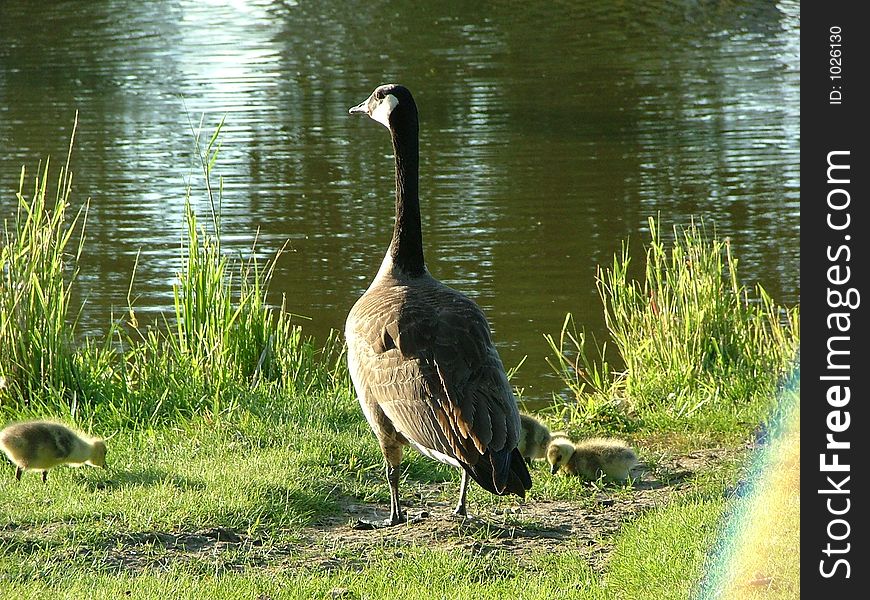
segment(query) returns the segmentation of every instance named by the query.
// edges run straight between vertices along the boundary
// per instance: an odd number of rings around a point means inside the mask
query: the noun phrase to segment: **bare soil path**
[[[593,569],[601,570],[613,548],[610,539],[624,525],[650,509],[667,504],[677,494],[690,488],[692,474],[717,467],[722,461],[732,459],[738,450],[712,449],[672,458],[652,471],[640,466],[634,473],[635,480],[631,489],[590,486],[590,494],[577,501],[555,500],[530,500],[508,508],[495,508],[463,519],[452,515],[453,504],[443,500],[455,494],[454,483],[408,485],[407,513],[420,519],[410,525],[381,529],[361,530],[356,526],[357,520],[384,518],[387,509],[385,505],[344,499],[340,514],[323,518],[317,523],[276,538],[271,534],[252,536],[243,531],[219,527],[195,531],[121,533],[96,546],[79,547],[70,559],[95,561],[108,570],[136,573],[155,568],[168,568],[175,564],[194,564],[210,572],[223,570],[311,568],[329,570],[364,566],[370,550],[380,547],[402,548],[415,546],[457,549],[481,555],[499,551],[512,555],[521,565],[533,552],[574,550],[581,553]]]

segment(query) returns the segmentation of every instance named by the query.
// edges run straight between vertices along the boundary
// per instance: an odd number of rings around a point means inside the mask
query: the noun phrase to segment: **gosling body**
[[[638,459],[634,450],[622,440],[611,438],[593,438],[574,443],[566,437],[559,436],[552,439],[547,451],[547,459],[551,466],[551,472],[555,474],[560,471],[568,475],[579,476],[589,479],[596,479],[602,474],[613,480],[622,481],[627,479],[632,468],[638,464]]]
[[[531,460],[542,459],[546,458],[547,449],[551,440],[551,433],[548,427],[532,416],[520,412],[520,417],[521,427],[517,447],[527,463],[531,464]]]
[[[86,464],[105,468],[106,447],[104,441],[75,431],[63,424],[49,421],[29,421],[11,425],[0,431],[0,448],[16,467],[16,480],[20,480],[23,471],[28,470],[42,471],[42,481],[46,482],[48,470],[57,466],[65,464],[74,466]]]

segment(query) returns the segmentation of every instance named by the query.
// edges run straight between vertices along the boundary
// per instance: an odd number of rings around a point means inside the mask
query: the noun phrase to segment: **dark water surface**
[[[647,2],[389,2],[0,2],[0,217],[13,215],[21,165],[34,173],[40,158],[62,163],[77,110],[80,118],[73,157],[74,204],[91,199],[80,288],[87,302],[80,321],[84,333],[100,334],[124,310],[136,253],[141,252],[134,288],[140,317],[169,309],[178,265],[186,184],[202,189],[191,132],[202,122],[205,140],[225,117],[216,172],[224,177],[222,213],[225,248],[246,254],[259,230],[258,254],[269,258],[288,239],[273,285],[274,301],[311,318],[303,327],[318,338],[343,325],[345,314],[376,272],[392,231],[393,177],[390,141],[382,126],[346,113],[382,82],[402,82],[414,92],[421,114],[421,193],[427,261],[432,274],[477,299],[487,314],[507,367],[529,355],[516,380],[530,399],[545,399],[559,387],[546,366],[544,333],[557,333],[567,310],[599,338],[604,336],[603,312],[593,283],[597,264],[609,264],[624,239],[646,242],[647,217],[660,214],[664,230],[699,216],[732,241],[745,284],[762,283],[779,303],[799,303],[799,2],[654,0]],[[198,190],[194,199],[204,222],[209,207]]]

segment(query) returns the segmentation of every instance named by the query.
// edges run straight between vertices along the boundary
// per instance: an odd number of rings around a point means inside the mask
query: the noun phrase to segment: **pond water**
[[[104,333],[112,316],[124,311],[136,254],[141,252],[133,290],[140,319],[170,309],[182,233],[185,187],[191,183],[201,220],[209,219],[193,140],[199,127],[205,142],[223,118],[220,155],[213,171],[223,177],[222,222],[224,248],[247,255],[257,235],[257,254],[268,259],[288,240],[272,285],[273,300],[306,317],[302,327],[321,340],[331,328],[342,329],[347,311],[375,274],[392,232],[393,170],[389,136],[378,124],[346,114],[381,82],[402,82],[414,92],[421,118],[421,195],[427,262],[434,276],[474,297],[487,314],[506,367],[529,357],[515,378],[529,400],[545,400],[560,387],[547,366],[544,333],[557,333],[567,311],[599,339],[606,339],[603,313],[594,282],[597,265],[607,265],[627,238],[636,247],[648,240],[647,219],[660,214],[663,231],[699,218],[731,241],[745,284],[761,283],[780,304],[800,302],[799,201],[799,2],[653,0],[645,3],[565,1],[492,3],[384,1],[348,2],[180,1],[156,4],[114,0],[103,2],[0,3],[0,218],[13,215],[21,165],[34,172],[41,159],[63,162],[77,111],[78,126],[72,160],[74,204],[90,199],[85,252],[78,290],[85,305],[79,326],[83,335]]]

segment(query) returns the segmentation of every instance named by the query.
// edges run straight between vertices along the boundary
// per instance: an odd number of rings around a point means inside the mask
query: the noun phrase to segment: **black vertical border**
[[[870,171],[867,156],[870,109],[866,80],[870,77],[870,20],[864,17],[868,5],[861,2],[802,2],[801,12],[801,347],[801,594],[839,599],[865,598],[870,591],[870,537],[865,526],[869,509],[866,472],[870,467],[870,424],[867,411],[870,356],[865,314],[870,304],[866,282],[870,260],[870,225],[866,209]],[[828,183],[828,154],[835,151],[849,151],[836,157],[838,163],[849,162],[849,184]],[[831,289],[845,293],[852,287],[861,295],[857,308],[830,306],[829,296]],[[835,342],[836,348],[849,350],[849,355],[839,355],[839,362],[851,367],[834,371],[828,367],[829,337],[848,336]],[[831,385],[849,386],[851,399],[846,406],[834,407],[827,401]],[[828,195],[835,189],[845,189],[849,195],[848,207],[834,210],[828,206]],[[820,457],[831,463],[836,452],[840,464],[849,464],[849,472],[823,471]],[[831,313],[849,313],[839,324],[849,324],[848,333],[830,328]],[[826,449],[830,432],[838,442],[849,441],[849,449]],[[849,413],[848,429],[834,434],[829,428],[829,417],[835,428],[842,427],[845,410]],[[847,197],[841,192],[833,193],[833,204],[844,205]],[[823,380],[824,376],[848,374],[848,381]],[[832,285],[830,277],[842,279],[849,268],[850,281]],[[829,226],[829,217],[838,227],[844,224],[848,212],[849,228],[837,230]],[[838,486],[849,493],[829,493]],[[848,505],[848,511],[837,516],[830,511],[843,511]],[[839,28],[841,39],[832,38]]]

